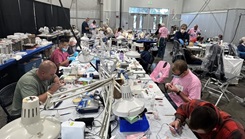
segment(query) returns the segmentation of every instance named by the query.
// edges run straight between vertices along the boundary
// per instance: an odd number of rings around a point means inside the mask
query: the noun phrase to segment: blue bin
[[[144,132],[148,130],[149,128],[149,123],[145,115],[143,115],[142,119],[132,124],[128,122],[128,121],[123,118],[121,118],[119,119],[120,123],[120,132]]]

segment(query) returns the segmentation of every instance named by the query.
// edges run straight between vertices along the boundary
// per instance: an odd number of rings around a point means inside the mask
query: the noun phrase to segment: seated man
[[[231,116],[227,113],[223,111],[222,111],[212,104],[211,103],[200,100],[193,100],[188,103],[183,104],[178,108],[176,113],[175,114],[175,119],[176,120],[169,124],[174,128],[170,128],[171,132],[175,135],[179,130],[182,125],[186,120],[188,117],[188,124],[191,130],[196,133],[197,137],[201,139],[245,139],[244,127],[238,122],[234,121]]]
[[[50,60],[54,62],[59,69],[59,66],[68,66],[70,61],[71,61],[75,60],[75,56],[73,57],[69,57],[69,54],[67,53],[68,45],[68,39],[64,38],[63,37],[60,41],[59,47],[55,50],[54,51],[51,55],[51,56]]]
[[[245,37],[242,37],[240,41],[238,46],[237,47],[238,54],[240,58],[245,59]]]
[[[52,94],[56,92],[59,88],[61,85],[59,78],[55,73],[56,73],[57,68],[55,64],[51,61],[47,60],[41,63],[38,69],[33,69],[22,76],[17,83],[14,94],[12,108],[12,112],[11,110],[12,115],[19,115],[21,114],[22,104],[22,99],[29,96],[38,96],[40,101],[43,103],[46,101],[48,93]]]
[[[191,70],[188,69],[187,64],[185,61],[181,60],[177,60],[173,63],[172,72],[174,77],[170,83],[166,83],[165,88],[170,91],[169,95],[172,100],[177,106],[177,107],[184,103],[191,101],[193,99],[200,99],[201,97],[201,83],[197,76],[192,73]]]
[[[145,46],[144,48],[143,43],[140,47],[139,45],[139,53],[141,54],[141,58],[139,59],[138,59],[140,64],[141,64],[143,68],[147,73],[148,69],[149,65],[150,65],[153,63],[154,59],[154,58],[146,48],[145,50]]]

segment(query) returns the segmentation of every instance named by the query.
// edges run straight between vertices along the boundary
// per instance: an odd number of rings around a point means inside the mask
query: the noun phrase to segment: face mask
[[[67,52],[67,49],[66,48],[62,48],[63,53],[64,52]]]
[[[181,28],[181,33],[183,33],[187,30],[182,29]]]
[[[139,52],[143,52],[143,50],[139,50]]]
[[[180,78],[180,76],[176,75],[171,75],[175,78]]]

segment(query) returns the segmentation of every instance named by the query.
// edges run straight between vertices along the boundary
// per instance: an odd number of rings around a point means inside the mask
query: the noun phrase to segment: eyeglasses
[[[184,71],[179,74],[175,74],[172,70],[172,74],[176,76],[180,76],[186,71]]]

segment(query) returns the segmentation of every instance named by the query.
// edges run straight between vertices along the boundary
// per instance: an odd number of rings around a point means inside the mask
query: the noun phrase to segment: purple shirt
[[[200,99],[201,97],[201,83],[197,76],[195,75],[189,70],[189,72],[186,76],[179,78],[173,78],[171,82],[172,83],[186,95],[187,95],[190,100],[195,99]],[[173,92],[169,94],[169,95],[173,101],[178,107],[182,104],[185,103],[180,96]]]
[[[57,65],[58,65],[62,62],[66,60],[68,60],[66,59],[70,56],[69,55],[67,52],[63,52],[58,48],[55,50],[54,51],[51,56],[50,60],[52,61]],[[70,64],[68,62],[67,65],[64,66],[67,66]]]

